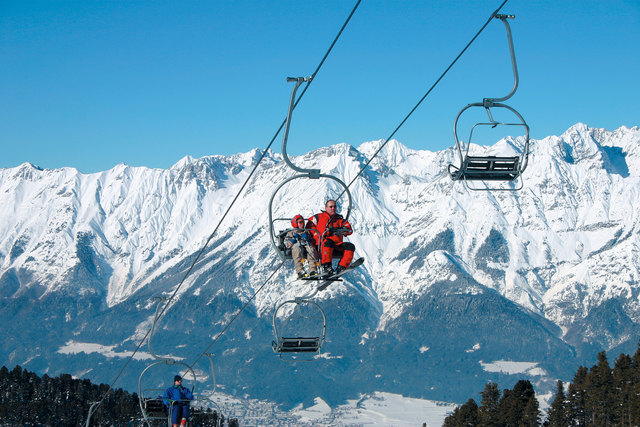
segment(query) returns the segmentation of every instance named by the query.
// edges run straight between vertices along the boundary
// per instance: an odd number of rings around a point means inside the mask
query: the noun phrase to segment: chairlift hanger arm
[[[99,401],[95,401],[97,402],[92,402],[92,403],[89,409],[88,414],[85,425],[85,427],[90,427],[90,421],[93,414],[97,409],[101,402]]]
[[[463,113],[467,110],[474,107],[483,107],[488,111],[490,110],[485,106],[483,102],[475,102],[467,105],[459,112],[455,119],[453,128],[455,141],[456,141],[456,147],[462,163],[463,158],[462,140],[461,142],[458,136],[458,122]],[[516,110],[508,105],[500,103],[496,103],[491,107],[503,108],[513,113],[520,121],[519,123],[513,123],[513,125],[523,126],[526,132],[525,137],[525,145],[524,152],[528,154],[529,148],[529,127],[522,115]],[[494,120],[490,114],[489,119],[490,124],[508,124]],[[469,146],[466,144],[464,156],[468,153]],[[527,166],[524,163],[522,171]],[[477,123],[481,125],[486,123]]]
[[[499,19],[504,23],[506,29],[509,46],[510,55],[514,77],[514,84],[512,89],[506,96],[499,98],[484,98],[483,103],[484,107],[488,108],[492,107],[494,103],[506,101],[514,95],[519,85],[519,77],[518,73],[514,47],[510,26],[506,19],[514,19],[516,15],[496,14],[495,13],[494,18]]]
[[[206,352],[205,351],[204,355],[209,359],[210,369],[212,377],[213,387],[212,389],[210,398],[212,398],[215,393],[216,388],[217,384],[216,382],[215,375],[213,360],[213,355],[215,354]]]
[[[174,359],[165,357],[161,357],[155,354],[152,348],[152,339],[155,333],[157,325],[160,315],[160,308],[163,301],[168,301],[168,297],[155,297],[154,299],[158,301],[157,303],[156,310],[154,315],[154,319],[150,334],[148,338],[148,343],[147,343],[149,351],[153,358],[157,360],[170,362],[174,362]]]
[[[287,82],[295,82],[291,95],[287,117],[283,136],[282,151],[283,159],[288,166],[296,172],[305,174],[312,179],[318,179],[320,176],[320,169],[303,169],[293,164],[289,158],[287,152],[287,144],[291,121],[293,110],[295,106],[295,101],[296,93],[300,85],[306,82],[310,83],[313,77],[287,77]]]

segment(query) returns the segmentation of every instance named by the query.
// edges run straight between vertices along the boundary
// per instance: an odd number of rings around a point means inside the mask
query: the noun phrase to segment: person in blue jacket
[[[171,411],[172,424],[174,427],[178,426],[178,421],[181,417],[181,425],[186,425],[189,415],[189,407],[190,401],[194,398],[191,390],[182,386],[182,378],[179,374],[174,377],[174,385],[166,390],[163,396],[163,402]],[[173,401],[173,406],[170,405]]]

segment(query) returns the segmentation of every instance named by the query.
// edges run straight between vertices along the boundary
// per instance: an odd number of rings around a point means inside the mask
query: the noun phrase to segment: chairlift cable
[[[275,268],[267,279],[263,283],[246,302],[241,308],[234,316],[225,326],[212,341],[207,347],[196,359],[190,366],[192,370],[195,365],[211,348],[220,338],[238,317],[242,313],[261,291],[280,269],[284,264],[284,260]]]
[[[178,285],[176,289],[160,312],[159,317],[162,317],[170,304],[202,255],[223,221],[243,191],[267,153],[269,149],[286,123],[285,118],[258,160],[254,167],[213,231],[210,235],[192,263],[183,278]],[[320,70],[360,4],[362,0],[358,0],[319,63],[312,75],[314,78]],[[128,365],[143,345],[152,330],[149,329],[125,363],[114,380],[98,402],[94,410],[103,402],[107,395],[113,388],[121,376]],[[294,105],[294,109],[306,92],[313,79],[311,79],[304,88],[298,97]],[[91,413],[90,413],[87,422],[88,424]],[[264,283],[259,291],[264,287]],[[278,271],[279,267],[274,271]]]
[[[404,118],[394,130],[385,140],[372,156],[359,171],[346,187],[350,187],[372,161],[404,124],[415,111],[428,96],[450,70],[453,66],[479,36],[508,1],[509,0],[504,0],[500,6],[492,13],[485,23],[461,51],[424,95]],[[338,197],[339,199],[344,194],[344,190]]]

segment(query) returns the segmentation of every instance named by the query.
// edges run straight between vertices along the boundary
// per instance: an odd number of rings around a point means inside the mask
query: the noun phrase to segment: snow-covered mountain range
[[[317,296],[327,318],[327,343],[318,363],[286,364],[271,353],[273,305],[305,291],[309,283],[292,282],[293,265],[286,265],[257,295],[235,323],[214,343],[220,385],[229,393],[295,405],[319,398],[336,405],[361,393],[384,392],[460,402],[480,391],[489,379],[506,388],[525,375],[544,390],[556,378],[568,379],[579,364],[591,364],[597,351],[634,353],[640,334],[640,128],[621,127],[613,132],[577,124],[561,135],[533,141],[528,168],[523,175],[524,188],[517,192],[474,192],[450,180],[445,169],[454,159],[453,149],[435,152],[413,150],[391,140],[350,188],[353,198],[350,218],[357,255],[365,257],[365,265]],[[70,168],[43,170],[29,163],[0,171],[0,313],[12,325],[0,332],[0,360],[7,366],[19,365],[38,372],[67,372],[109,383],[152,324],[154,296],[170,295],[180,286],[175,303],[168,311],[156,336],[158,350],[188,360],[197,358],[271,274],[278,260],[269,242],[268,203],[277,185],[294,174],[276,153],[269,152],[184,282],[185,273],[219,222],[262,152],[258,150],[227,157],[184,158],[167,170],[119,165],[108,171],[87,175]],[[349,183],[382,142],[374,140],[356,148],[343,144],[322,148],[292,159],[300,167],[318,168]],[[330,180],[295,180],[274,195],[273,217],[287,219],[300,212],[305,218],[320,211],[326,199],[341,193]],[[134,390],[140,370],[149,363],[148,353],[140,352],[121,384]],[[519,152],[522,140],[507,138],[484,150],[489,154]],[[504,370],[505,363],[519,363],[522,370]],[[339,200],[344,214],[349,206],[345,198]]]

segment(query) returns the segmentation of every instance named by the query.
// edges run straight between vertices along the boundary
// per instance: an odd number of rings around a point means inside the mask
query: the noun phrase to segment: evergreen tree
[[[621,354],[615,363],[612,375],[614,386],[612,400],[613,400],[612,415],[613,424],[619,425],[629,425],[631,421],[631,402],[633,398],[633,388],[634,382],[633,377],[632,360],[629,355]]]
[[[631,357],[621,354],[616,361],[613,370],[609,366],[605,352],[600,352],[597,356],[597,364],[590,369],[580,366],[577,370],[566,395],[563,382],[558,380],[556,394],[549,410],[549,416],[544,426],[556,427],[593,426],[610,426],[633,427],[640,426],[640,342],[636,353]],[[481,394],[481,406],[474,411],[475,402],[471,399],[464,405],[456,409],[445,421],[444,427],[470,426],[471,425],[505,427],[526,427],[539,425],[540,412],[533,388],[529,381],[522,380],[517,382],[512,390],[505,389],[500,399],[497,383],[487,383]]]
[[[64,374],[57,378],[52,378],[46,375],[41,378],[34,373],[17,366],[10,372],[6,367],[0,368],[0,419],[4,425],[72,426],[84,426],[88,411],[90,396],[99,396],[98,390],[107,391],[109,386],[104,385],[98,386],[91,384],[89,380],[74,380],[70,375]],[[92,425],[125,425],[138,416],[138,403],[136,394],[132,395],[119,389],[114,392],[117,410],[110,412],[102,411],[92,417]]]
[[[635,426],[640,425],[640,341],[638,347],[638,348],[631,360],[631,368],[630,372],[632,381],[631,392],[631,399],[629,403],[630,406],[629,411],[630,423],[626,425]]]
[[[466,403],[461,406],[456,408],[452,414],[445,418],[443,427],[475,427],[479,425],[479,420],[478,407],[473,399],[469,399]]]
[[[556,394],[549,409],[549,414],[548,421],[550,427],[568,427],[570,424],[568,410],[568,403],[564,391],[564,386],[562,381],[558,379]]]
[[[9,386],[10,382],[8,369],[4,365],[0,370],[0,419],[7,419],[9,410],[8,403]]]
[[[589,417],[585,407],[585,403],[587,391],[586,386],[586,380],[588,372],[587,367],[580,366],[576,372],[569,388],[568,403],[569,401],[568,410],[569,419],[572,426],[586,426]]]
[[[586,386],[587,392],[585,402],[585,408],[590,417],[590,422],[595,425],[609,425],[612,421],[613,393],[613,378],[611,370],[606,357],[606,352],[602,351],[597,356],[598,363],[591,368],[586,378]]]
[[[500,392],[496,383],[488,382],[481,394],[481,405],[478,410],[480,422],[480,426],[485,427],[492,427],[497,426],[497,416],[500,398]]]
[[[535,396],[530,397],[525,406],[522,418],[518,425],[524,427],[538,427],[540,418],[539,403]]]
[[[476,403],[473,399],[470,399],[461,407],[459,415],[459,426],[465,426],[474,427],[479,425],[479,420],[478,407]]]
[[[528,380],[521,380],[516,383],[513,390],[504,390],[503,395],[500,401],[498,410],[497,419],[500,425],[511,426],[519,426],[521,422],[524,418],[525,410],[530,403],[530,399],[535,397],[535,392],[532,385]],[[538,413],[537,406],[535,407],[536,413]],[[532,414],[527,415],[532,417]]]
[[[459,416],[460,411],[460,407],[456,407],[452,413],[446,417],[443,423],[443,427],[457,427],[458,424],[457,424]]]

